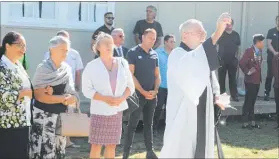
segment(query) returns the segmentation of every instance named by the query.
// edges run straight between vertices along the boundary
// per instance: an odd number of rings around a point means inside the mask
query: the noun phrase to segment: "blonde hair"
[[[94,43],[92,50],[93,48],[94,53],[95,53],[99,56],[100,56],[100,52],[97,50],[99,49],[97,49],[100,44],[100,43],[103,39],[108,38],[113,40],[112,36],[106,33],[102,32],[100,32],[96,38],[96,40],[95,45]]]

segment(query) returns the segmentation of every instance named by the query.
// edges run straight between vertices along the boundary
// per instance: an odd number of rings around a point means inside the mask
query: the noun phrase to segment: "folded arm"
[[[65,96],[61,95],[51,95],[47,94],[46,89],[44,88],[37,88],[37,90],[36,88],[34,92],[35,98],[35,99],[42,103],[51,104],[59,103],[63,103],[65,98]]]

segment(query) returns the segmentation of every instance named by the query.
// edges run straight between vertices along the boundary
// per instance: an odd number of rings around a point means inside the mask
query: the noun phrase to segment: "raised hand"
[[[217,22],[217,32],[221,34],[224,32],[228,24],[231,24],[232,20],[231,19],[231,15],[228,13],[222,13],[218,19]]]

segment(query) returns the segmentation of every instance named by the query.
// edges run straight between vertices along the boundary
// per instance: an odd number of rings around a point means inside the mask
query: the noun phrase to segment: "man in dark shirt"
[[[101,32],[108,33],[106,34],[111,34],[111,33],[114,28],[112,25],[113,25],[114,17],[112,12],[108,12],[104,14],[104,25],[100,27],[96,30],[92,36],[92,40],[91,47],[92,49],[92,47],[95,42],[97,35]]]
[[[239,101],[238,98],[237,87],[236,80],[236,76],[238,64],[238,57],[237,59],[240,42],[240,37],[238,33],[236,31],[232,30],[233,25],[233,21],[232,19],[232,24],[228,25],[227,26],[225,31],[220,38],[218,42],[219,50],[218,52],[221,59],[221,66],[218,71],[220,88],[220,93],[222,94],[226,92],[225,84],[227,71],[228,72],[229,78],[229,83],[230,93],[233,101]]]
[[[158,48],[161,44],[162,36],[163,38],[163,33],[161,25],[159,22],[155,21],[155,19],[157,11],[156,7],[155,7],[151,5],[146,8],[146,19],[141,20],[137,21],[133,32],[135,36],[135,40],[136,44],[140,44],[142,41],[142,36],[145,30],[149,28],[152,28],[156,30],[157,34],[156,42],[155,43],[153,47],[153,49],[154,49]]]
[[[268,45],[267,54],[268,54],[267,59],[267,63],[268,67],[267,71],[267,75],[265,83],[265,96],[264,100],[269,101],[269,94],[271,90],[271,86],[273,77],[272,72],[272,62],[274,55],[277,55],[279,51],[279,16],[277,16],[276,19],[276,27],[273,28],[268,31],[267,36],[267,47]]]
[[[147,29],[143,34],[142,39],[142,43],[133,48],[128,52],[127,57],[129,64],[131,73],[132,73],[136,89],[136,92],[139,98],[139,108],[132,112],[129,119],[128,126],[125,133],[124,140],[124,149],[123,158],[126,159],[129,157],[130,150],[133,140],[134,135],[141,115],[143,112],[144,134],[144,140],[147,151],[146,157],[149,158],[157,158],[157,157],[153,150],[153,134],[152,129],[154,112],[156,107],[156,98],[160,84],[160,74],[158,64],[158,56],[156,52],[152,48],[156,40],[156,31],[153,29]]]

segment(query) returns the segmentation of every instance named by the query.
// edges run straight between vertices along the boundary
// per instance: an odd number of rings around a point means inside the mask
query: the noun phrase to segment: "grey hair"
[[[115,28],[115,30],[114,28],[111,34],[111,35],[115,35],[116,33],[123,32],[124,34],[124,30],[121,28]]]
[[[149,8],[153,10],[151,11],[155,11],[153,12],[157,13],[157,8],[155,6],[151,5],[150,5],[145,8]]]
[[[54,48],[62,44],[67,44],[68,46],[69,47],[70,47],[70,43],[69,39],[66,38],[62,36],[56,36],[52,38],[49,42],[49,49]]]
[[[97,54],[98,55],[100,55],[100,53],[97,49],[97,48],[100,44],[100,43],[104,38],[108,38],[113,40],[112,36],[106,33],[102,32],[100,32],[96,38],[96,41],[94,45],[93,46],[93,52]]]
[[[192,29],[196,27],[198,25],[202,27],[203,28],[202,22],[198,20],[194,19],[190,19],[182,23],[179,27],[180,36],[181,35],[183,34],[181,33],[187,32]]]
[[[58,31],[56,35],[59,36],[68,36],[69,38],[69,33],[68,32],[64,30],[59,30],[61,31]]]

